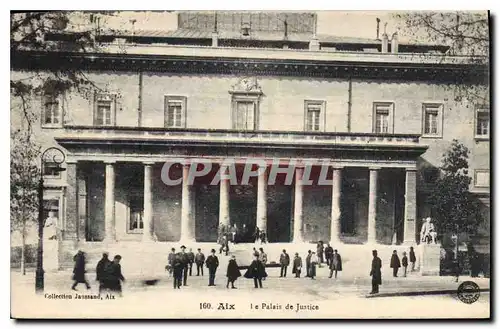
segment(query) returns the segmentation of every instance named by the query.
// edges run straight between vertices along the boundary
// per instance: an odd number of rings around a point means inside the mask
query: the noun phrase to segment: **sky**
[[[384,23],[387,23],[387,32],[389,36],[396,31],[397,20],[392,17],[393,12],[381,11],[317,11],[318,23],[318,34],[326,34],[338,36],[342,36],[368,38],[376,39],[376,18],[381,18],[380,31],[381,35],[384,28]],[[176,12],[138,12],[126,11],[118,13],[116,16],[106,18],[109,25],[116,28],[132,30],[132,21],[135,19],[134,28],[140,30],[175,30],[177,26]]]

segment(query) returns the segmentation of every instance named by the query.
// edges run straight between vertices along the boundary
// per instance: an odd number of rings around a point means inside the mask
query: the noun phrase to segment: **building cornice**
[[[239,74],[344,78],[415,80],[434,81],[439,82],[484,83],[489,68],[485,65],[471,64],[462,57],[447,57],[432,55],[410,54],[387,54],[353,53],[300,50],[224,48],[210,47],[178,46],[128,46],[119,51],[118,45],[109,45],[97,53],[18,51],[10,56],[12,69],[31,70],[38,70],[69,67],[98,71],[103,70],[160,72],[202,74]]]

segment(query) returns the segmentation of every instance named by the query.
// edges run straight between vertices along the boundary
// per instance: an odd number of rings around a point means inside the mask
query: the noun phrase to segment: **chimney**
[[[380,18],[376,18],[377,25],[376,32],[376,36],[377,34],[376,39],[378,41],[380,41],[379,34],[379,28],[380,22]]]
[[[383,32],[382,39],[381,52],[383,53],[387,53],[388,51],[388,36],[386,32],[386,28],[387,24],[386,22],[384,28],[384,34]]]
[[[398,53],[398,36],[396,31],[395,33],[393,33],[391,41],[391,52],[394,53]]]

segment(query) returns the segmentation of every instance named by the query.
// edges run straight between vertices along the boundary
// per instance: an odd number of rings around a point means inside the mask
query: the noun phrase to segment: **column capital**
[[[411,171],[409,172],[418,171],[418,168],[414,167],[405,167],[405,171]]]
[[[67,164],[77,164],[78,162],[78,160],[74,159],[68,159],[64,162]]]
[[[104,164],[116,164],[116,160],[104,160],[104,162],[103,160]]]
[[[338,164],[331,164],[330,167],[335,170],[341,170],[345,168],[345,166]]]
[[[157,162],[151,161],[143,161],[143,163],[142,161],[143,165],[147,166],[151,166],[155,164]]]
[[[371,171],[375,171],[380,170],[383,168],[379,166],[371,166],[367,168]]]

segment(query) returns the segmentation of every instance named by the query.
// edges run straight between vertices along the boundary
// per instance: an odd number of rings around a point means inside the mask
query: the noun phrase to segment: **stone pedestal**
[[[440,273],[440,254],[441,248],[440,244],[420,244],[418,247],[419,251],[417,260],[419,265],[419,271],[422,276],[427,276],[434,275],[438,276]]]
[[[46,272],[51,272],[59,270],[59,257],[58,253],[59,245],[58,240],[49,240],[47,239],[43,241],[43,267]]]

